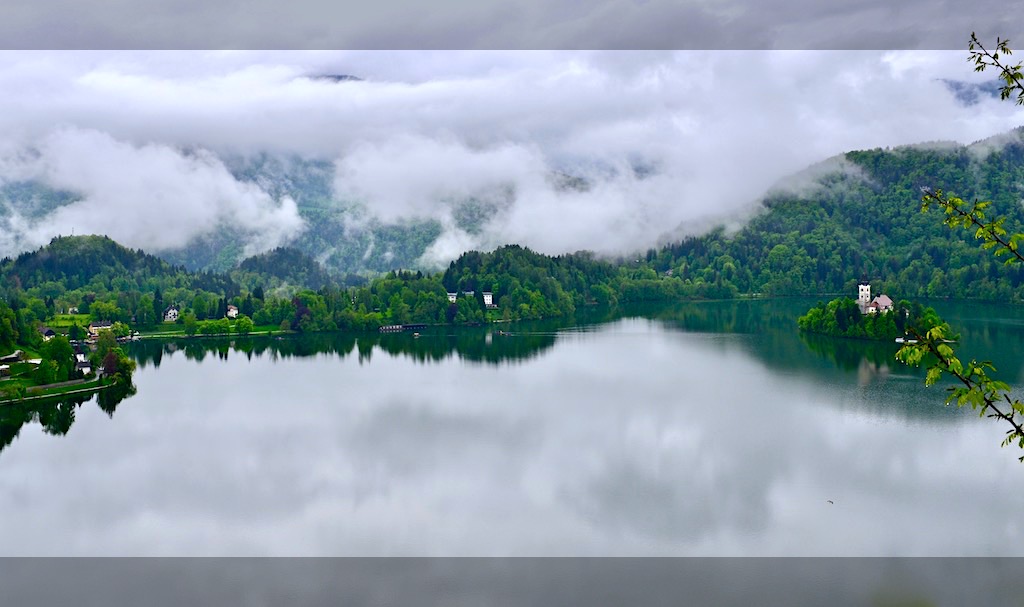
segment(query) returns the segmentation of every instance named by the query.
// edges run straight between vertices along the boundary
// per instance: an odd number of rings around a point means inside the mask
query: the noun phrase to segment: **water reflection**
[[[151,365],[158,368],[165,358],[180,353],[187,359],[200,362],[210,356],[227,361],[231,352],[250,359],[266,356],[273,360],[327,355],[340,359],[355,355],[359,363],[370,363],[376,350],[393,357],[401,357],[423,364],[436,363],[454,358],[475,363],[498,365],[525,361],[538,356],[555,344],[559,329],[568,324],[532,323],[516,325],[514,329],[502,330],[490,328],[441,328],[423,331],[417,337],[410,333],[380,334],[327,333],[268,337],[208,338],[194,339],[146,340],[132,344],[129,353],[142,368]]]
[[[83,395],[24,402],[0,406],[0,453],[18,437],[24,425],[38,423],[46,434],[56,436],[64,436],[69,432],[76,419],[76,411],[86,403],[95,399],[99,408],[112,418],[119,404],[136,393],[136,386],[130,385],[115,385],[91,395]]]
[[[914,373],[923,377],[923,371],[903,365],[894,358],[899,348],[898,344],[836,338],[814,334],[800,332],[799,336],[804,345],[812,352],[834,363],[837,369],[856,372],[859,385],[864,386],[876,382],[885,381],[893,373]]]
[[[227,361],[231,355],[241,355],[250,360],[266,356],[273,361],[326,355],[341,360],[354,356],[360,365],[371,363],[376,353],[424,364],[438,364],[451,359],[495,366],[523,363],[549,352],[558,340],[574,333],[602,329],[613,319],[636,318],[653,319],[669,331],[741,336],[732,341],[721,341],[712,346],[720,350],[738,346],[773,371],[802,376],[820,383],[854,383],[865,391],[862,398],[841,400],[842,407],[854,406],[875,413],[936,420],[957,418],[956,408],[943,407],[944,395],[938,387],[925,398],[887,398],[886,392],[920,391],[925,371],[895,361],[896,344],[835,338],[798,332],[795,319],[817,301],[808,298],[780,299],[638,305],[616,310],[583,310],[576,318],[475,328],[435,327],[422,331],[418,337],[409,333],[389,334],[330,333],[295,336],[146,340],[131,345],[130,353],[142,367],[159,367],[165,358],[180,355],[198,363],[209,357]],[[993,359],[1011,383],[1024,380],[1024,310],[1016,307],[981,304],[939,302],[935,305],[962,335],[963,353]]]
[[[818,384],[856,384],[862,391],[860,397],[827,401],[834,405],[877,414],[936,421],[956,421],[965,411],[944,405],[949,382],[941,382],[927,391],[923,386],[925,369],[905,366],[894,358],[899,346],[894,343],[834,338],[798,332],[795,319],[818,301],[807,298],[786,299],[709,302],[685,302],[668,306],[645,306],[632,311],[632,316],[656,319],[670,330],[688,332],[740,334],[747,338],[738,340],[749,354],[774,371],[806,377]],[[999,371],[999,378],[1019,387],[1024,383],[1024,307],[983,303],[938,301],[929,303],[962,335],[957,351],[964,361],[972,357],[993,361]]]
[[[1024,473],[1012,453],[998,448],[1000,430],[985,420],[941,407],[941,392],[924,391],[919,377],[904,374],[865,344],[803,340],[793,322],[805,305],[791,302],[706,303],[638,311],[637,317],[590,325],[516,325],[506,337],[491,327],[412,335],[343,335],[135,343],[140,392],[110,425],[98,411],[77,409],[76,429],[58,444],[24,432],[17,449],[8,449],[0,467],[0,518],[20,521],[4,538],[8,554],[456,555],[759,555],[1016,554],[1024,531],[1017,523],[1024,495],[1010,490]],[[981,319],[993,344],[1006,347],[1008,333]],[[55,430],[62,427],[56,409],[45,418]],[[975,516],[978,500],[986,502],[986,517]]]
[[[682,302],[671,304],[642,304],[623,309],[623,316],[630,317],[655,319],[663,322],[665,326],[688,332],[759,334],[770,332],[785,332],[792,333],[795,327],[795,318],[804,312],[799,311],[802,300],[733,300],[735,301]]]
[[[955,408],[941,406],[944,395],[937,389],[926,398],[892,398],[892,382],[909,383],[910,391],[919,391],[924,370],[907,367],[895,361],[896,344],[832,338],[795,331],[795,318],[816,301],[808,299],[795,299],[639,305],[616,311],[585,310],[575,318],[483,328],[430,328],[418,335],[329,333],[297,336],[148,340],[131,344],[130,354],[141,367],[159,368],[165,357],[180,356],[199,363],[210,357],[225,361],[235,354],[250,360],[266,356],[272,361],[328,355],[342,360],[354,355],[360,364],[370,364],[376,352],[422,364],[434,364],[453,359],[489,365],[504,365],[525,362],[550,350],[559,338],[575,332],[597,330],[614,318],[652,318],[669,330],[690,333],[746,335],[751,338],[709,345],[718,349],[739,346],[774,371],[799,374],[824,383],[854,380],[865,392],[863,398],[830,402],[877,413],[935,420],[956,420],[958,413]],[[964,357],[977,356],[994,361],[1011,383],[1024,381],[1024,310],[1018,307],[956,302],[939,302],[933,305],[961,332]],[[0,451],[11,443],[26,423],[39,423],[47,434],[64,436],[75,422],[75,410],[95,397],[98,407],[111,417],[121,401],[135,394],[135,387],[105,389],[94,397],[74,398],[0,408]]]

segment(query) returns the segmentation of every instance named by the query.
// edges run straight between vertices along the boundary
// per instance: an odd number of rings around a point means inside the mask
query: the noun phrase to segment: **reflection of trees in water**
[[[67,434],[75,420],[75,410],[84,400],[69,399],[57,402],[47,403],[39,406],[36,411],[36,418],[47,434],[61,436]]]
[[[557,330],[583,325],[604,323],[622,317],[619,313],[606,308],[589,307],[580,309],[573,318],[488,325],[483,327],[457,327],[441,326],[422,329],[418,338],[409,332],[395,333],[365,333],[335,332],[298,335],[229,337],[148,339],[130,343],[127,350],[141,369],[151,365],[159,367],[165,356],[173,356],[180,352],[189,360],[200,362],[210,355],[226,360],[232,355],[243,354],[249,359],[266,355],[273,359],[327,354],[344,358],[355,352],[360,363],[369,362],[377,349],[395,357],[402,356],[421,363],[439,362],[454,356],[470,361],[488,364],[500,364],[534,358],[554,345]]]
[[[836,368],[846,371],[859,371],[867,367],[881,370],[894,363],[894,355],[898,348],[896,344],[863,340],[840,339],[798,332],[795,319],[812,303],[808,300],[775,299],[710,302],[691,302],[662,307],[635,310],[636,315],[657,319],[670,329],[692,332],[742,334],[756,335],[755,339],[746,341],[755,356],[771,368],[787,370],[808,369],[807,349],[832,363]]]
[[[839,389],[855,380],[860,396],[840,399],[825,398],[821,401],[883,416],[897,416],[934,421],[955,420],[961,415],[960,411],[942,406],[942,400],[919,398],[924,374],[922,370],[906,367],[894,360],[897,344],[892,343],[845,339],[802,333],[797,329],[796,318],[814,304],[814,299],[789,299],[706,302],[690,302],[667,306],[652,306],[631,311],[632,315],[657,319],[667,328],[674,331],[746,335],[740,338],[709,341],[707,347],[740,348],[772,372],[809,377],[823,391]]]
[[[691,332],[758,334],[777,329],[789,329],[796,325],[793,300],[734,300],[730,301],[685,302],[671,304],[654,304],[632,305],[623,309],[624,316],[648,318],[662,321],[668,328]]]
[[[895,354],[899,347],[896,343],[846,339],[802,332],[798,332],[801,340],[809,350],[833,362],[837,368],[849,371],[861,371],[865,368],[888,369],[891,365],[896,364]]]
[[[377,349],[395,357],[407,357],[419,363],[438,362],[456,356],[464,360],[489,364],[501,364],[535,357],[555,344],[558,329],[576,323],[563,321],[559,323],[536,322],[484,327],[433,327],[421,330],[418,337],[409,332],[397,333],[318,333],[305,335],[261,336],[238,338],[216,338],[144,340],[130,344],[129,353],[142,368],[151,365],[158,368],[165,356],[174,356],[180,351],[187,359],[201,362],[209,355],[226,361],[231,355],[243,354],[247,358],[269,356],[272,360],[294,357],[306,357],[327,354],[343,359],[355,352],[360,363],[369,362]]]
[[[901,374],[922,375],[917,369],[909,368],[896,361],[895,354],[900,347],[894,343],[840,338],[803,332],[799,332],[800,338],[808,350],[831,362],[839,369],[849,372],[856,372],[859,386],[866,386],[872,383],[885,381],[894,372]]]
[[[107,389],[98,392],[96,396],[98,406],[112,418],[118,405],[124,400],[136,394],[137,390],[133,383],[127,384],[116,384]]]
[[[77,409],[90,400],[95,397],[99,408],[112,417],[118,405],[123,401],[136,393],[135,385],[115,385],[100,391],[93,395],[79,395],[0,406],[0,452],[11,444],[26,424],[39,423],[45,433],[56,436],[63,436],[69,432],[76,418]]]
[[[425,334],[419,338],[401,334],[380,335],[375,344],[393,356],[405,355],[421,363],[441,361],[456,355],[461,359],[481,363],[498,364],[529,359],[537,356],[543,351],[554,345],[556,338],[556,332],[518,331],[504,335],[498,331],[484,330],[461,330],[448,333]]]

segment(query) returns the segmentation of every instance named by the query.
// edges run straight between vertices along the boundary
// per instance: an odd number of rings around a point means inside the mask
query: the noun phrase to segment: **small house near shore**
[[[94,321],[88,325],[88,330],[89,334],[93,337],[97,337],[100,331],[107,330],[112,330],[113,324],[111,321]]]

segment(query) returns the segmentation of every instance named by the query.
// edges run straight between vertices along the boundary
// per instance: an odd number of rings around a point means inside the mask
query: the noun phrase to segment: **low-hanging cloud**
[[[35,181],[53,189],[72,192],[81,197],[32,222],[16,214],[12,228],[21,229],[24,245],[38,245],[57,235],[103,233],[126,245],[156,252],[184,247],[193,239],[229,227],[245,235],[249,254],[259,252],[278,245],[295,236],[303,227],[295,202],[287,197],[277,202],[255,185],[236,181],[217,157],[203,149],[188,153],[160,144],[135,145],[113,139],[110,135],[92,130],[60,129],[45,138],[30,153],[2,159],[9,176],[20,180]]]
[[[508,242],[525,243],[544,251],[556,252],[586,249],[608,254],[625,251],[649,240],[651,236],[665,230],[666,222],[680,221],[689,212],[678,203],[676,192],[681,186],[676,175],[642,175],[629,159],[605,160],[595,164],[573,164],[567,168],[569,175],[553,168],[568,161],[556,162],[535,146],[521,144],[475,149],[459,142],[404,136],[383,143],[358,147],[338,162],[335,187],[337,195],[361,201],[380,221],[393,222],[406,218],[438,219],[446,232],[430,247],[422,261],[427,265],[443,264],[469,248],[490,248]],[[484,205],[488,220],[476,231],[458,223],[458,213],[466,205]],[[565,178],[583,179],[581,186],[573,187],[565,185]]]
[[[487,190],[503,184],[529,185],[532,180],[543,176],[545,169],[544,159],[538,152],[521,145],[505,145],[489,149],[473,150],[457,141],[442,141],[421,136],[402,135],[379,142],[363,142],[337,161],[334,188],[337,196],[363,202],[377,218],[387,222],[419,217],[435,218],[448,215],[453,205],[463,200],[487,195]]]
[[[293,201],[273,199],[258,187],[234,179],[217,157],[266,153],[331,161],[336,170],[333,193],[340,213],[359,209],[349,221],[399,222],[409,218],[436,219],[445,230],[423,261],[442,262],[464,250],[516,242],[553,254],[583,249],[623,254],[703,229],[747,210],[780,178],[844,151],[936,140],[975,141],[1016,127],[1022,114],[1013,105],[986,98],[967,108],[945,87],[944,78],[978,81],[958,52],[393,52],[256,52],[180,53],[0,53],[0,180],[30,177],[82,194],[82,200],[37,221],[8,217],[8,228],[25,236],[0,242],[0,246],[24,248],[55,232],[100,230],[133,246],[167,250],[231,224],[248,234],[251,251],[289,242],[303,227]],[[483,223],[468,227],[461,218],[470,199],[487,208]],[[363,80],[316,79],[321,74],[354,74]]]

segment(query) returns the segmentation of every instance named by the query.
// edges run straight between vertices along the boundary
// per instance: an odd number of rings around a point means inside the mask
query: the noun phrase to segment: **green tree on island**
[[[798,327],[804,331],[838,337],[892,342],[896,339],[905,337],[913,327],[919,331],[939,325],[945,326],[947,334],[952,335],[952,332],[933,308],[903,300],[894,305],[889,312],[863,313],[855,300],[849,298],[838,298],[826,304],[820,303],[798,319]]]

